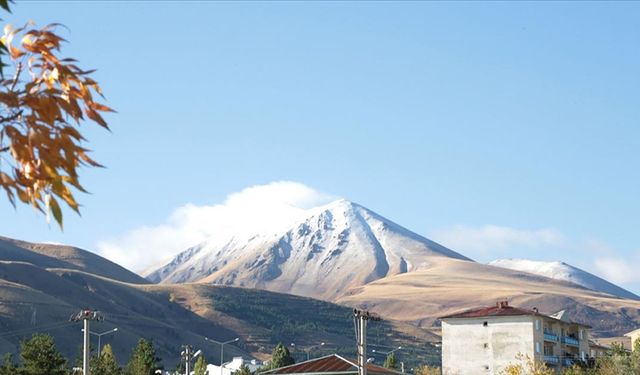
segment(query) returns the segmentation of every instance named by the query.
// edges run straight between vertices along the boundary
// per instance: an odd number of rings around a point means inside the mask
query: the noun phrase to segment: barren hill
[[[571,268],[574,279],[535,274],[535,270],[513,270],[477,263],[456,252],[427,239],[355,203],[341,200],[310,211],[307,217],[281,233],[250,233],[243,237],[215,238],[182,252],[164,266],[146,276],[155,282],[198,282],[208,284],[242,286],[313,297],[350,306],[364,306],[393,319],[412,323],[425,328],[432,327],[438,317],[464,309],[494,304],[497,299],[508,299],[515,305],[538,308],[544,312],[552,313],[566,308],[573,318],[593,326],[597,335],[619,335],[640,325],[640,301],[628,298],[636,295],[578,269]]]
[[[93,254],[81,258],[90,261],[80,266],[70,261],[71,257],[64,247],[55,246],[56,252],[39,254],[28,248],[32,245],[24,242],[22,246],[11,246],[18,241],[4,240],[0,253],[0,352],[16,352],[20,341],[35,332],[48,332],[54,336],[58,346],[69,359],[75,359],[82,341],[81,324],[69,322],[69,316],[83,308],[98,309],[105,317],[105,322],[92,323],[92,330],[99,332],[118,327],[117,333],[103,337],[102,342],[112,344],[119,360],[125,363],[132,348],[140,337],[152,339],[165,365],[172,369],[178,360],[181,345],[190,344],[204,351],[209,361],[218,362],[219,347],[204,341],[205,336],[221,341],[241,337],[239,344],[225,347],[225,358],[237,355],[265,357],[279,341],[296,343],[299,351],[295,353],[301,360],[305,355],[304,350],[322,342],[327,343],[322,350],[352,355],[355,350],[350,308],[312,299],[262,291],[199,284],[159,285],[123,282],[87,272],[94,269],[106,274],[105,267],[99,266],[111,263]],[[406,346],[415,361],[438,360],[434,349],[423,342],[438,339],[427,331],[399,322],[385,322],[372,329],[370,338],[373,344]]]
[[[110,261],[91,252],[71,246],[27,242],[0,236],[0,260],[5,261],[18,261],[30,263],[36,266],[44,268],[59,268],[83,271],[115,280],[132,283],[144,284],[149,283],[149,281],[117,264]]]
[[[567,310],[571,319],[591,325],[596,336],[618,336],[640,326],[640,301],[622,298],[580,287],[575,284],[532,274],[466,261],[452,259],[443,261],[421,270],[414,272],[382,279],[352,290],[344,296],[338,299],[338,303],[368,308],[390,318],[410,322],[423,327],[431,327],[437,324],[436,318],[474,307],[491,306],[498,300],[508,299],[511,305],[531,308],[538,307],[541,312],[550,314],[563,309]]]
[[[583,270],[565,263],[557,261],[551,262],[535,261],[524,259],[501,259],[490,262],[489,265],[535,274],[559,280],[569,281],[587,288],[620,297],[625,298],[640,300],[640,297],[612,283]]]

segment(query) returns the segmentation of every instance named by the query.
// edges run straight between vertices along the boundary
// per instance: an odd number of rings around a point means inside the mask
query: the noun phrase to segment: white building
[[[636,349],[635,348],[636,341],[640,340],[640,329],[637,329],[633,331],[626,334],[625,335],[625,336],[630,338],[631,340],[631,349],[632,351]]]
[[[243,364],[247,366],[251,372],[254,372],[263,365],[261,362],[254,360],[249,361],[245,360],[241,357],[235,357],[229,362],[223,363],[222,368],[218,365],[208,364],[207,369],[208,375],[230,375],[239,369]]]
[[[558,370],[570,366],[577,361],[587,361],[589,354],[588,326],[568,321],[563,312],[550,316],[541,314],[536,310],[526,310],[509,306],[507,301],[500,301],[496,306],[474,309],[441,318],[442,322],[442,363],[443,375],[497,375],[508,365],[526,361],[526,356],[537,363],[543,363]]]

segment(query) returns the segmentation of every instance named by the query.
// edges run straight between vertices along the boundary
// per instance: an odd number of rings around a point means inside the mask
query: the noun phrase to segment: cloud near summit
[[[175,209],[163,222],[156,225],[138,227],[118,237],[99,241],[96,246],[97,252],[103,256],[134,271],[142,270],[166,260],[177,253],[212,237],[226,238],[243,233],[255,233],[280,229],[292,223],[304,214],[306,210],[331,202],[338,198],[316,190],[301,183],[288,181],[279,181],[263,185],[256,185],[228,195],[223,203],[211,205],[198,205],[189,203]]]

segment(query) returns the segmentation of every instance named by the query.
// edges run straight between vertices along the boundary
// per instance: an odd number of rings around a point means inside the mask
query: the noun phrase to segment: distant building
[[[469,375],[498,374],[508,365],[526,361],[517,359],[519,355],[529,358],[537,363],[544,363],[560,372],[563,367],[567,367],[578,361],[587,361],[590,354],[588,331],[590,326],[568,321],[564,311],[551,315],[540,314],[537,309],[529,310],[509,306],[507,301],[501,301],[494,306],[469,310],[440,318],[442,322],[442,363],[443,375]]]
[[[241,357],[234,357],[231,361],[222,364],[222,371],[220,366],[211,364],[207,364],[207,370],[209,375],[232,375],[232,373],[238,370],[243,364],[247,366],[251,372],[254,372],[262,366],[261,362],[254,360],[249,361],[245,360]]]
[[[358,369],[357,361],[347,359],[336,354],[326,356],[287,366],[260,373],[263,375],[278,375],[282,374],[291,375],[298,375],[309,374],[320,375],[324,374],[331,375],[358,375]],[[400,372],[368,363],[367,366],[367,373],[371,375],[404,375]]]
[[[637,340],[640,340],[640,329],[637,329],[633,331],[626,334],[625,335],[625,336],[630,338],[631,342],[631,349],[632,351],[635,350],[635,345]]]
[[[592,340],[589,340],[589,355],[590,359],[594,359],[606,355],[611,349],[611,347],[604,345]]]

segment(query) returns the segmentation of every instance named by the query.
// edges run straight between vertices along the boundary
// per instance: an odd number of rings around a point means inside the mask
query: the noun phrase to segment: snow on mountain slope
[[[257,288],[331,300],[337,297],[349,288],[362,285],[387,276],[409,272],[445,259],[453,258],[465,260],[469,259],[457,253],[406,229],[359,205],[345,200],[339,200],[328,205],[311,210],[308,216],[288,229],[277,233],[227,238],[213,238],[179,254],[167,264],[147,274],[147,278],[154,282],[203,282]]]
[[[568,281],[592,290],[598,291],[624,298],[640,300],[640,297],[599,277],[578,268],[562,262],[556,261],[552,262],[536,261],[521,259],[502,259],[490,262],[489,265],[540,275],[554,279]]]

